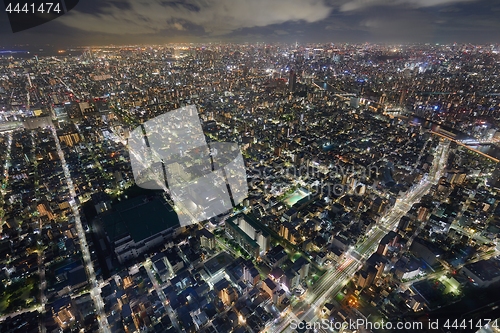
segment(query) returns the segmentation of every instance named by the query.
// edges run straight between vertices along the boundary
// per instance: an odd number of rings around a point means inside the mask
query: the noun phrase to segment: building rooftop
[[[104,228],[109,237],[112,242],[116,241],[129,234],[136,243],[167,229],[175,227],[180,225],[177,215],[169,205],[169,204],[159,198],[150,199],[145,196],[140,196],[120,203],[114,206],[111,212],[103,214],[102,219]]]
[[[500,276],[500,261],[496,259],[490,258],[492,259],[484,260],[480,261],[466,265],[465,267],[477,276],[483,281],[490,281]]]

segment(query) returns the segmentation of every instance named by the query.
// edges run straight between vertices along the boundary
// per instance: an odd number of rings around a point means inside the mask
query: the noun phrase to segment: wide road
[[[449,141],[444,142],[440,142],[434,153],[435,160],[428,175],[423,177],[421,181],[410,191],[403,197],[397,200],[394,206],[367,235],[368,237],[354,248],[350,248],[344,257],[339,263],[338,267],[327,272],[323,275],[313,287],[308,290],[305,300],[298,303],[290,313],[279,323],[269,329],[268,332],[272,333],[285,332],[294,332],[289,326],[292,321],[298,322],[305,321],[311,323],[318,321],[321,317],[320,313],[322,307],[327,300],[339,293],[359,269],[366,260],[373,254],[382,238],[387,234],[387,232],[396,228],[399,221],[410,209],[417,202],[428,192],[433,184],[437,183],[442,174],[446,164],[449,147]]]
[[[104,303],[101,294],[101,290],[97,282],[96,276],[89,250],[84,229],[81,220],[78,204],[75,202],[76,194],[74,186],[68,166],[65,160],[64,152],[62,151],[55,127],[51,127],[53,137],[55,141],[56,147],[63,169],[65,178],[71,198],[70,203],[81,250],[90,286],[90,293],[95,305],[97,317],[100,329],[102,333],[110,333],[110,329],[106,314],[104,310]]]

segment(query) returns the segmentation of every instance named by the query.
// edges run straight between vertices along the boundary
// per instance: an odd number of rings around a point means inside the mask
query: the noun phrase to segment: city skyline
[[[60,47],[69,46],[147,44],[161,44],[171,42],[201,43],[206,42],[269,42],[303,43],[314,42],[431,43],[498,43],[500,4],[494,4],[486,0],[381,0],[375,1],[349,0],[276,0],[269,3],[262,1],[249,2],[221,0],[201,1],[94,1],[80,1],[72,11],[55,20],[29,30],[13,34],[10,29],[6,13],[0,16],[0,39],[3,47],[26,44],[39,46],[48,44]]]
[[[142,45],[73,47],[65,42],[59,49],[43,45],[32,52],[0,52],[0,332],[5,333],[89,332],[96,333],[397,333],[430,332],[500,333],[500,44],[431,43],[306,43],[295,40],[288,43],[148,43],[142,34]],[[402,7],[416,11],[450,10],[474,5],[474,1],[432,0],[356,1],[330,1],[328,6],[348,16],[360,12],[395,11]],[[324,25],[331,13],[323,2],[310,0],[309,10],[298,14],[312,21],[301,25]],[[223,31],[207,20],[200,21],[207,37],[229,38],[242,31],[232,20]],[[167,6],[190,14],[210,10],[194,3],[178,2]],[[261,24],[261,31],[269,29],[269,17],[282,7],[273,9],[263,18],[237,22],[239,26]],[[18,36],[33,36],[52,27],[50,22]],[[105,26],[90,22],[89,41]],[[70,27],[64,30],[78,42],[85,43]],[[118,24],[116,37],[128,33],[128,27]],[[187,34],[186,22],[169,21]],[[114,10],[108,6],[99,11],[108,17]],[[251,7],[238,14],[252,16]],[[60,19],[77,18],[72,11]],[[292,0],[291,8],[305,1]],[[280,19],[291,19],[285,10]]]

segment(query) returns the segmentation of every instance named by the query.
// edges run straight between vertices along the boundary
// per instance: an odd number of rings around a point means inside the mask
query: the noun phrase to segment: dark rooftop
[[[167,229],[180,225],[178,219],[177,215],[169,205],[169,204],[159,198],[150,199],[145,196],[140,196],[120,203],[114,206],[112,211],[102,215],[103,226],[112,242],[116,241],[129,234],[136,243]]]
[[[466,265],[465,267],[472,272],[477,276],[483,281],[490,281],[496,278],[500,275],[500,261],[491,257],[490,259],[480,261]]]

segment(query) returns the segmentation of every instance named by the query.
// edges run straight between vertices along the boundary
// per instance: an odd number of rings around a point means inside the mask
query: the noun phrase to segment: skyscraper
[[[294,92],[296,88],[296,73],[292,70],[290,70],[289,77],[289,90],[290,92]]]

